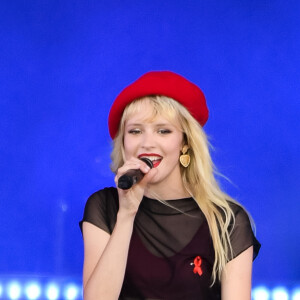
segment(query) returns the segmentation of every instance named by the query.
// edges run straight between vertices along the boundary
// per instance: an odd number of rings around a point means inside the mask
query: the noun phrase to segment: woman
[[[178,74],[168,71],[148,72],[123,90],[112,105],[109,116],[109,130],[114,142],[112,157],[112,169],[116,174],[115,180],[117,186],[119,178],[131,169],[140,170],[144,175],[141,181],[126,190],[118,188],[106,188],[95,193],[89,198],[86,205],[83,219],[80,223],[84,239],[84,257],[83,280],[85,300],[108,299],[165,299],[169,300],[184,299],[197,299],[250,300],[252,263],[258,252],[260,245],[254,237],[248,215],[242,207],[220,189],[213,175],[214,169],[208,149],[208,143],[203,128],[209,116],[205,98],[199,87]],[[151,169],[142,159],[150,159],[154,165]]]

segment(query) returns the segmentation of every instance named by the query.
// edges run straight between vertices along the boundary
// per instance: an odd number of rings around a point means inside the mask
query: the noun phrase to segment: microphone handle
[[[118,183],[118,187],[124,190],[130,189],[131,187],[142,179],[144,175],[139,169],[130,169],[123,175],[119,178]]]
[[[130,169],[123,175],[119,178],[118,183],[118,187],[124,190],[130,189],[133,185],[137,183],[143,178],[145,174],[139,169]],[[153,168],[153,164],[151,160],[147,158],[141,158],[141,160],[145,162],[150,168]]]

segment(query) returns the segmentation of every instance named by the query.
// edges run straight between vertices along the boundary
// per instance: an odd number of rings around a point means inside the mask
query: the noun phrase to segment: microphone
[[[118,187],[121,189],[125,190],[130,189],[133,185],[137,183],[143,178],[145,174],[139,169],[130,169],[118,179]],[[153,168],[153,164],[151,160],[147,158],[142,158],[144,157],[140,158],[143,161],[151,168]]]

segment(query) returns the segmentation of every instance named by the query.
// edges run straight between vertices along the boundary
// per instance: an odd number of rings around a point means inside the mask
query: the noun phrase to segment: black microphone
[[[130,169],[118,179],[118,187],[121,189],[125,190],[130,189],[133,185],[137,183],[143,178],[145,174],[139,169]],[[142,158],[144,157],[140,158],[143,161],[151,168],[153,168],[153,164],[151,160],[147,158]]]

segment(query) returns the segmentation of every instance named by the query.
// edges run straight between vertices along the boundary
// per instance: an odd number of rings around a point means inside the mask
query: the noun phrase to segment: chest
[[[151,236],[145,238],[137,228],[134,229],[130,245],[126,270],[122,294],[134,297],[133,299],[187,299],[191,300],[196,299],[219,299],[220,290],[220,286],[217,284],[211,287],[211,277],[214,259],[214,253],[213,246],[207,222],[201,222],[187,243],[186,238],[189,234],[189,228],[182,228],[178,230],[167,231],[163,233],[164,237],[163,241],[164,245],[160,245],[160,233],[155,238],[155,230],[149,234]],[[174,244],[175,240],[184,241],[184,244],[178,242]]]

